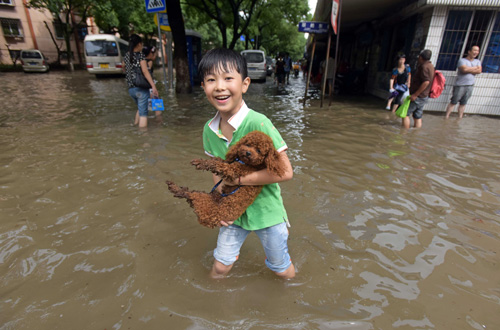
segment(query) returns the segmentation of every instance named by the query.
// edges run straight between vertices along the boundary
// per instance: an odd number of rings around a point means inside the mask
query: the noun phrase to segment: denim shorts
[[[267,267],[273,271],[279,273],[286,271],[292,264],[288,250],[287,241],[289,233],[285,222],[276,225],[255,231],[261,242],[267,258],[265,262]],[[218,238],[217,247],[214,251],[214,258],[218,261],[227,266],[232,265],[238,258],[241,247],[249,233],[251,232],[233,224],[227,227],[221,227]]]
[[[472,95],[473,85],[469,85],[467,86],[454,86],[453,89],[452,97],[450,103],[455,105],[455,104],[459,103],[462,105],[466,105],[468,101],[468,100],[471,96]]]
[[[417,97],[417,99],[413,102],[411,102],[408,109],[407,116],[413,115],[414,120],[415,119],[421,119],[423,115],[423,109],[429,98],[428,97],[422,98]]]
[[[139,115],[139,116],[144,117],[148,115],[148,101],[150,94],[149,89],[145,89],[137,87],[133,87],[129,88],[129,95],[134,99],[134,100],[138,107]]]

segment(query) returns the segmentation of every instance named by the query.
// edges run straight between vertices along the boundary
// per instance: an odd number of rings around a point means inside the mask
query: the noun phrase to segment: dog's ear
[[[243,142],[243,139],[242,139],[235,144],[236,145],[231,146],[227,153],[226,152],[225,161],[228,162],[234,162],[238,156],[238,150]]]
[[[268,170],[273,173],[281,177],[284,175],[285,171],[284,166],[281,161],[280,156],[275,147],[271,148],[267,155],[265,159],[265,163]]]

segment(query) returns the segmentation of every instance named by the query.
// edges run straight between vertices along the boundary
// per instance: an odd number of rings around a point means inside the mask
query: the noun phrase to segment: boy
[[[222,181],[224,185],[264,185],[263,190],[254,202],[238,220],[222,222],[214,255],[215,260],[210,274],[211,278],[222,278],[229,273],[234,263],[238,258],[240,249],[248,234],[253,231],[258,235],[264,248],[266,256],[266,265],[280,277],[288,280],[295,276],[295,269],[288,253],[287,238],[288,240],[287,217],[282,200],[278,183],[289,180],[293,177],[293,170],[286,153],[287,146],[268,118],[248,108],[241,97],[247,91],[250,84],[250,78],[248,78],[246,60],[239,54],[229,49],[213,49],[204,56],[199,65],[199,73],[202,80],[202,87],[210,104],[217,110],[216,116],[205,124],[203,132],[203,141],[205,152],[208,156],[224,158],[228,149],[246,134],[255,130],[263,131],[272,138],[276,148],[280,153],[280,159],[286,167],[286,171],[283,177],[276,176],[265,169],[239,178],[237,182]],[[220,180],[217,176],[213,175],[214,184]]]

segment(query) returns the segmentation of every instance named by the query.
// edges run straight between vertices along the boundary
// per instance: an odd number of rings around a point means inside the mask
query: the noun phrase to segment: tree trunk
[[[171,29],[175,47],[173,58],[174,62],[173,63],[176,74],[176,93],[186,94],[192,92],[192,88],[190,80],[189,71],[185,30],[181,8],[179,0],[166,0],[166,4],[169,22]]]

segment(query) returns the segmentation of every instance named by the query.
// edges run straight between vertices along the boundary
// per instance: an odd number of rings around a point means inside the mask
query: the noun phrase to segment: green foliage
[[[97,25],[100,29],[106,33],[113,33],[118,32],[122,38],[127,39],[131,32],[141,34],[145,36],[151,36],[156,34],[157,25],[154,22],[154,14],[147,13],[145,9],[145,2],[142,0],[101,0],[96,2],[91,11]]]
[[[231,0],[222,2],[219,8],[213,6],[218,3],[205,0],[186,0],[183,6],[186,27],[200,32],[203,36],[204,51],[216,47],[223,47],[232,48],[238,51],[248,48],[265,50],[267,54],[273,56],[280,52],[289,52],[294,60],[302,57],[306,40],[303,33],[298,33],[298,22],[309,19],[307,0],[242,0],[237,3]],[[236,11],[239,15],[234,15],[234,10],[231,6],[238,6]],[[241,35],[245,37],[246,42],[239,39]],[[223,39],[227,40],[225,45]],[[233,27],[237,27],[236,32]]]

